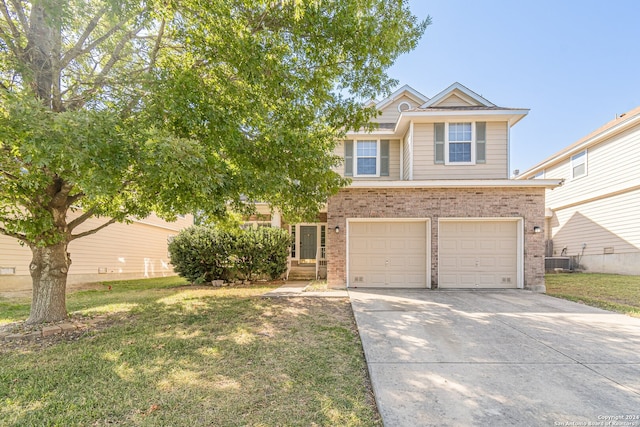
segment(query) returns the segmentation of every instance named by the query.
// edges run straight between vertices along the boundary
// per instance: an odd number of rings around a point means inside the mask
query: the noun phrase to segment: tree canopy
[[[364,127],[375,110],[362,108],[363,101],[387,92],[395,83],[385,72],[397,57],[414,48],[428,23],[413,16],[404,0],[360,0],[310,1],[288,0],[42,0],[36,1],[0,0],[0,232],[18,239],[32,247],[65,250],[70,241],[93,233],[113,222],[155,213],[166,219],[196,211],[214,215],[223,213],[229,204],[240,206],[245,197],[270,203],[291,218],[314,213],[345,181],[330,169],[341,161],[332,151],[346,129]],[[104,217],[104,226],[81,232],[74,231],[90,217]],[[34,300],[38,270],[47,277],[46,261],[33,254]],[[65,279],[70,260],[60,269]]]

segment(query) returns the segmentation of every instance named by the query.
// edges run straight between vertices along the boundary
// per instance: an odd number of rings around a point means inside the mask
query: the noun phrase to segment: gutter
[[[403,181],[352,181],[351,185],[346,188],[545,188],[552,189],[562,185],[563,180],[559,179],[546,179],[524,180],[502,179],[490,180],[425,180]]]

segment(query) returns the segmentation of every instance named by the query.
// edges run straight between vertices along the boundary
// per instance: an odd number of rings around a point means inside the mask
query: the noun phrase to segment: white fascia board
[[[368,137],[372,138],[385,137],[395,136],[396,134],[394,130],[382,130],[378,129],[372,132],[360,131],[350,131],[346,133],[346,137],[349,138]]]
[[[350,188],[482,188],[498,188],[502,187],[506,188],[519,187],[534,188],[538,187],[547,188],[554,188],[562,185],[563,180],[559,179],[540,179],[521,181],[522,180],[501,179],[497,180],[426,180],[404,181],[352,181]]]
[[[384,108],[406,92],[417,101],[423,103],[429,101],[429,98],[414,89],[408,85],[404,85],[394,92],[388,97],[376,104],[376,109],[380,110]]]
[[[556,164],[569,158],[577,153],[581,152],[605,140],[613,134],[618,133],[640,122],[640,114],[628,120],[610,128],[596,135],[569,149],[568,147],[558,152],[545,160],[530,168],[524,172],[518,175],[517,179],[527,179],[538,172]]]
[[[509,122],[509,126],[513,126],[529,113],[530,109],[520,109],[516,110],[467,110],[445,111],[441,110],[437,111],[412,111],[402,112],[400,115],[393,133],[398,134],[404,134],[409,121],[416,123],[421,123],[423,118],[425,122],[434,122],[434,119],[440,118],[446,121],[451,121],[460,118],[479,117],[480,119],[489,117],[495,120],[503,120]]]
[[[488,106],[496,106],[486,99],[458,82],[455,82],[447,88],[419,107],[424,108],[434,105],[445,98],[449,95],[456,90],[458,90],[470,98],[483,105]]]

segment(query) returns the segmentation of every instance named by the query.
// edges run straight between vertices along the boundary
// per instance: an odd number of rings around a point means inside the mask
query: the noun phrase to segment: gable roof
[[[618,116],[574,143],[566,147],[527,170],[518,176],[519,179],[525,179],[553,164],[569,157],[601,142],[613,134],[640,122],[640,106]]]
[[[390,96],[381,101],[376,104],[376,109],[381,110],[402,96],[405,95],[414,100],[418,104],[426,102],[430,99],[408,85],[404,85],[391,94]]]
[[[474,92],[458,82],[455,82],[419,107],[419,108],[424,109],[437,106],[438,103],[451,96],[457,96],[462,95],[461,99],[468,98],[464,101],[470,100],[485,107],[497,107],[492,103],[478,94]]]

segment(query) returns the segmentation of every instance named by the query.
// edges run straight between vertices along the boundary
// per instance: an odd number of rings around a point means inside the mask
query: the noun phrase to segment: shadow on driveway
[[[616,425],[640,426],[640,320],[564,300],[522,290],[485,291],[365,290],[349,290],[351,302],[363,345],[379,410],[386,426],[473,425],[599,425],[616,420],[631,423]]]

